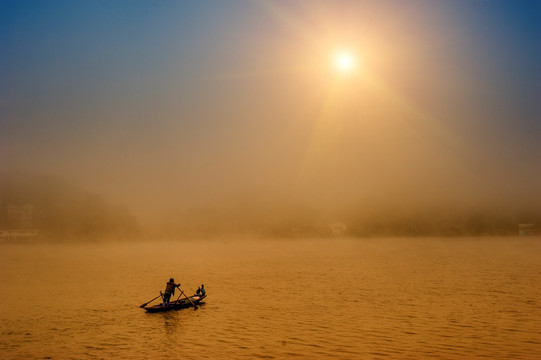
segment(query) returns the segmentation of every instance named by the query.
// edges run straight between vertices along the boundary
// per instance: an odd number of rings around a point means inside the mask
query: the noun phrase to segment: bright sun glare
[[[352,70],[355,66],[355,60],[354,56],[350,53],[345,51],[343,51],[336,54],[334,60],[335,67],[339,70],[343,72],[348,72]]]

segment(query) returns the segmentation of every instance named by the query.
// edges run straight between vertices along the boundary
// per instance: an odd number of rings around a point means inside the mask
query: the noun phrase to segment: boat
[[[163,312],[173,310],[179,310],[185,308],[193,307],[192,303],[197,306],[203,304],[202,301],[208,295],[204,295],[194,295],[189,297],[190,301],[187,298],[179,299],[170,302],[166,305],[160,304],[149,306],[144,307],[145,311],[153,313],[158,312]]]

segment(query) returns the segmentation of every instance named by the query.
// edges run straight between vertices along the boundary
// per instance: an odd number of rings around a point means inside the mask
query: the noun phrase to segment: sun
[[[334,57],[334,64],[336,69],[342,72],[348,72],[352,71],[355,67],[356,63],[354,55],[350,52],[346,51],[341,51],[337,53],[336,53]]]

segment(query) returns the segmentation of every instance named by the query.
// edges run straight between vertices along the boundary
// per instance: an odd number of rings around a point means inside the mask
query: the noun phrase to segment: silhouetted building
[[[519,224],[519,234],[520,236],[537,235],[538,233],[536,232],[535,225],[533,224]]]
[[[32,227],[33,212],[34,208],[32,205],[27,204],[22,206],[10,205],[8,207],[8,228],[12,230],[18,230],[31,229]]]
[[[32,228],[33,224],[33,214],[34,206],[27,204],[22,206],[14,205],[8,205],[7,210],[7,225],[8,229],[0,229],[0,242],[9,241],[33,241],[39,234],[38,230]]]
[[[344,223],[338,222],[339,223],[335,223],[328,226],[330,231],[331,235],[337,236],[341,235],[345,235],[347,231],[347,227]]]

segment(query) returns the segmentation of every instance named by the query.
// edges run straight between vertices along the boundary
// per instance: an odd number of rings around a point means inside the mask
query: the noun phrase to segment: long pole
[[[158,298],[158,297],[162,296],[161,292],[159,293],[161,294],[151,300],[141,305],[140,304],[140,308],[144,308],[146,306],[151,302]]]
[[[197,307],[193,302],[182,290],[179,286],[177,286],[179,290],[186,298],[191,303],[194,308],[194,310],[197,310]]]

